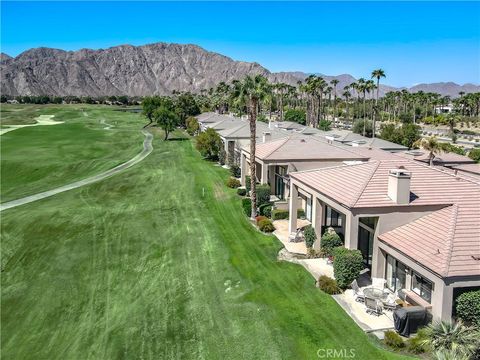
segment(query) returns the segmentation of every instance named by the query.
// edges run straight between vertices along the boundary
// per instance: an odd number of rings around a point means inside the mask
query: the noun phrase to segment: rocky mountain
[[[228,82],[235,79],[240,79],[249,74],[261,74],[267,76],[272,82],[284,82],[295,85],[299,80],[303,80],[309,75],[301,72],[288,72],[272,73],[257,63],[237,61],[217,53],[207,51],[199,46],[161,43],[139,46],[123,45],[100,50],[83,49],[76,51],[69,51],[47,48],[37,48],[26,51],[14,58],[2,53],[0,59],[1,83],[1,93],[9,95],[65,95],[88,96],[117,95],[142,96],[154,94],[168,94],[175,90],[197,92],[214,86],[222,81]],[[458,95],[459,91],[471,92],[480,90],[479,86],[468,84],[461,86],[453,83],[417,85],[414,90],[433,91],[452,96]],[[343,92],[343,87],[357,80],[350,75],[344,74],[337,76],[322,75],[328,81],[334,78],[338,79],[337,91],[339,95]],[[380,93],[397,89],[387,86],[381,86]]]

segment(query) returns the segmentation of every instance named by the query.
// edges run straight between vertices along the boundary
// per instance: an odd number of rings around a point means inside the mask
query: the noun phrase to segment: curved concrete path
[[[130,160],[102,173],[59,187],[54,189],[39,193],[19,199],[0,204],[0,212],[12,208],[39,200],[64,192],[97,182],[126,170],[144,159],[152,152],[153,148],[152,144],[153,136],[151,133],[146,130],[141,130],[145,137],[143,144],[143,150]]]

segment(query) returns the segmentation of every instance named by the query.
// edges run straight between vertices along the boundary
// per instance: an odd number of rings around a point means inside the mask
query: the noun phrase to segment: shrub
[[[480,290],[462,293],[457,299],[456,302],[456,311],[457,315],[462,321],[476,325],[480,328]]]
[[[345,288],[349,286],[353,281],[359,277],[361,271],[364,267],[362,253],[358,250],[353,250],[347,249],[343,247],[337,247],[334,251],[334,259],[333,264],[334,272],[334,276],[340,288]]]
[[[401,336],[396,332],[392,330],[389,330],[384,333],[384,341],[386,345],[392,348],[397,349],[404,348],[405,344]]]
[[[480,149],[476,148],[474,149],[473,149],[469,152],[468,157],[473,160],[477,162],[480,162]]]
[[[264,214],[263,215],[267,217],[271,218],[272,206],[270,205],[266,206],[265,206],[263,210],[264,212]]]
[[[198,122],[196,118],[192,117],[188,117],[186,120],[186,130],[188,134],[192,136],[196,134],[200,129],[199,123]]]
[[[230,167],[230,172],[233,177],[238,178],[241,176],[241,171],[240,167],[236,164],[232,164]]]
[[[272,220],[276,220],[287,219],[289,215],[289,212],[286,210],[278,209],[274,209],[276,210],[272,210],[271,214]]]
[[[264,204],[270,204],[270,200],[271,190],[270,185],[266,184],[261,185],[257,186],[256,190],[257,194],[257,206],[260,206]]]
[[[265,210],[268,208],[270,208],[269,212],[271,212],[271,204],[269,203],[265,203],[267,204],[263,204],[259,206],[259,211],[260,215],[267,216],[265,217],[270,217],[269,215],[271,214],[265,214]]]
[[[338,286],[336,280],[329,277],[325,275],[321,275],[323,276],[320,276],[317,283],[319,288],[326,293],[332,295],[338,294],[342,291],[341,290]]]
[[[307,248],[312,248],[313,245],[316,239],[317,239],[316,234],[314,228],[310,225],[309,225],[304,228],[304,233],[305,243]]]
[[[338,234],[334,231],[330,231],[328,230],[322,235],[321,239],[321,243],[320,245],[322,250],[326,256],[332,256],[333,254],[333,249],[335,248],[343,245],[343,243],[341,239]]]
[[[272,232],[276,229],[275,228],[270,219],[269,219],[266,218],[260,221],[259,221],[258,225],[259,229],[263,232]]]
[[[297,123],[305,125],[306,123],[306,114],[304,110],[300,109],[292,109],[290,108],[285,111],[284,116],[284,120],[287,121],[297,122]]]
[[[237,190],[237,194],[241,196],[245,196],[246,194],[246,189],[244,188],[238,188]]]
[[[242,201],[242,207],[246,216],[249,217],[251,216],[251,208],[252,210],[251,199],[249,198],[243,198]]]
[[[417,334],[414,336],[409,338],[407,342],[407,347],[408,351],[412,353],[417,354],[428,352],[430,351],[430,349],[426,341],[428,337],[427,334],[426,328],[422,328],[417,331]]]
[[[297,208],[297,217],[300,218],[305,218],[305,213],[304,209],[299,208],[298,210]]]
[[[196,147],[203,157],[210,160],[218,160],[220,152],[223,148],[223,144],[220,137],[214,129],[210,128],[204,132],[200,133],[197,137]]]
[[[238,179],[231,177],[227,180],[226,185],[227,187],[232,188],[237,188],[241,186],[240,181]]]
[[[256,218],[256,220],[257,226],[261,220],[263,220],[267,219],[265,216],[259,215],[260,216],[256,216],[255,220]]]
[[[321,257],[321,253],[313,248],[307,248],[307,258],[311,259],[315,258],[319,258]]]

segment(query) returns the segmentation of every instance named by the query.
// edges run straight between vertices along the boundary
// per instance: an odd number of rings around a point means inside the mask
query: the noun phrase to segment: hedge
[[[462,320],[467,323],[476,325],[480,327],[480,290],[475,291],[471,291],[463,293],[457,298],[456,303],[456,315]]]
[[[288,210],[274,209],[276,210],[272,210],[271,214],[272,220],[277,220],[286,219],[289,217],[289,213]]]
[[[364,267],[362,254],[359,250],[355,250],[347,249],[343,247],[338,247],[333,250],[334,256],[333,266],[334,272],[334,276],[340,288],[344,289],[348,287],[353,281],[359,277],[361,271]]]
[[[332,256],[333,254],[333,249],[335,248],[343,245],[343,243],[341,239],[338,234],[334,232],[335,231],[329,232],[328,230],[322,235],[321,239],[320,246],[325,256]]]
[[[250,217],[251,215],[251,208],[252,210],[251,199],[249,198],[243,198],[242,201],[242,205],[244,212],[247,217]]]
[[[241,171],[240,167],[236,164],[232,164],[230,167],[230,172],[233,177],[238,178],[241,176]]]
[[[271,209],[271,205],[270,203],[266,203],[259,206],[259,210],[260,214],[261,215],[265,216],[270,217]],[[266,210],[269,211],[269,214],[265,214]],[[267,209],[270,208],[270,210]]]

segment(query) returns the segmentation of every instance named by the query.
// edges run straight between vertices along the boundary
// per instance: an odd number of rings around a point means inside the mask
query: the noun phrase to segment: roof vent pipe
[[[405,205],[409,204],[410,200],[410,189],[411,173],[407,171],[402,165],[401,167],[389,171],[388,182],[388,196],[391,200],[400,205]]]

